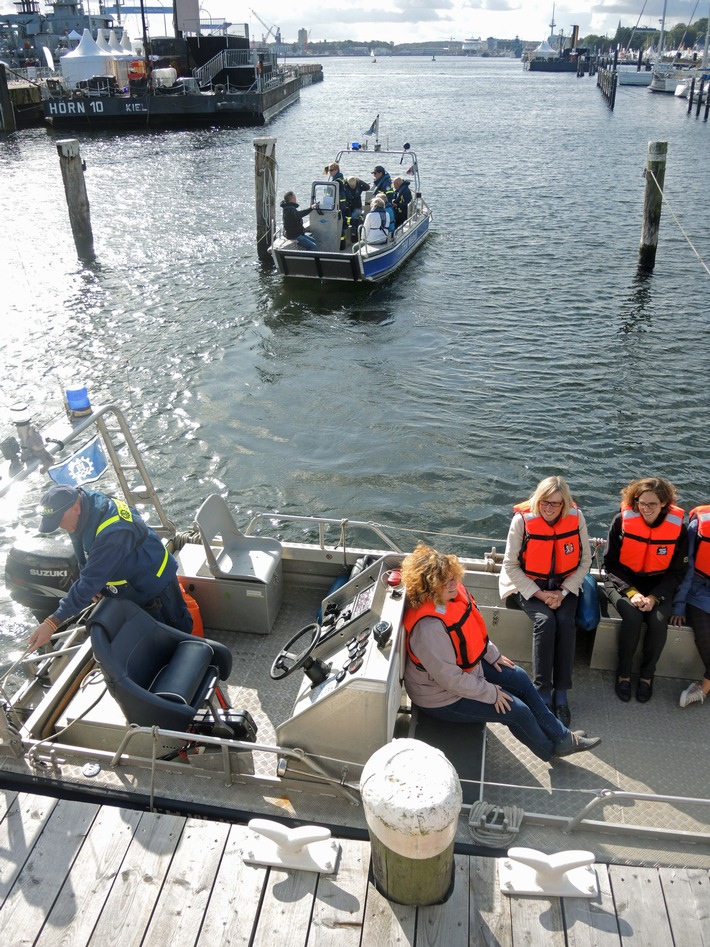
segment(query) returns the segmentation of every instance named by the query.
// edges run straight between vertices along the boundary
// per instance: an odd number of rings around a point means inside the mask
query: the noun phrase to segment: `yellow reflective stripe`
[[[159,569],[156,574],[157,577],[161,577],[162,574],[168,561],[169,554],[167,549],[165,549],[164,557],[161,565]]]
[[[117,586],[127,584],[127,580],[116,580],[114,581],[107,581],[105,584],[108,586]]]
[[[110,518],[101,523],[98,527],[95,535],[98,536],[101,531],[107,527],[118,521],[120,517],[116,515],[116,516]]]

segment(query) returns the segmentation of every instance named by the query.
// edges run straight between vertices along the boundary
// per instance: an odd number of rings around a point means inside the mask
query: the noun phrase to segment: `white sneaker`
[[[694,702],[704,702],[705,696],[700,685],[697,683],[692,683],[681,694],[679,703],[681,708],[683,708]]]

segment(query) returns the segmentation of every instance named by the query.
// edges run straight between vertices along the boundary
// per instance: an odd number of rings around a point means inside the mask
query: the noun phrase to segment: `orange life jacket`
[[[534,514],[530,508],[529,500],[514,506],[514,511],[522,515],[525,529],[525,533],[520,555],[520,564],[524,572],[532,579],[549,579],[553,577],[564,578],[572,574],[578,567],[581,561],[582,553],[579,526],[579,512],[575,504],[568,513],[553,524],[547,523],[540,513]]]
[[[696,573],[710,579],[710,504],[696,507],[689,513],[689,521],[697,517],[698,524],[694,558],[694,568]]]
[[[464,672],[470,672],[480,661],[488,647],[488,637],[484,620],[473,598],[461,583],[457,583],[457,598],[447,603],[445,613],[439,612],[434,602],[428,602],[415,608],[407,608],[404,613],[403,622],[406,634],[406,644],[409,657],[416,667],[424,669],[411,648],[410,635],[417,622],[424,617],[437,617],[444,624],[453,646],[457,664]]]
[[[646,575],[661,574],[669,568],[681,533],[684,515],[684,509],[669,503],[663,521],[653,528],[646,524],[640,512],[634,510],[626,504],[621,504],[622,522],[621,547],[619,558],[620,563],[633,572]]]

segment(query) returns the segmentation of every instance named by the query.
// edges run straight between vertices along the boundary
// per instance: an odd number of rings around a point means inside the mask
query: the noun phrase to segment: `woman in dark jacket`
[[[674,593],[684,578],[688,562],[688,542],[683,510],[676,505],[677,492],[673,484],[660,478],[649,477],[633,481],[622,490],[621,509],[611,524],[604,561],[606,574],[605,594],[622,619],[619,635],[616,692],[620,700],[627,702],[631,699],[631,677],[632,661],[645,625],[640,676],[635,698],[643,704],[652,697],[653,677],[667,638],[668,621],[671,615]]]
[[[283,213],[283,227],[286,238],[296,240],[303,249],[316,250],[316,242],[312,235],[306,233],[303,223],[303,218],[309,215],[311,211],[316,206],[309,207],[302,211],[298,210],[299,205],[294,191],[290,191],[285,193],[281,206]]]

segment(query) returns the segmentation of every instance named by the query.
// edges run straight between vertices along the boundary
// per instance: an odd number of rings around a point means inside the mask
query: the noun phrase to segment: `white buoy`
[[[462,801],[462,791],[455,769],[441,751],[413,738],[393,741],[375,752],[364,767],[360,783],[361,794],[371,841],[374,879],[378,890],[390,900],[405,904],[427,905],[445,902],[452,890],[454,865],[453,852],[456,829]]]

